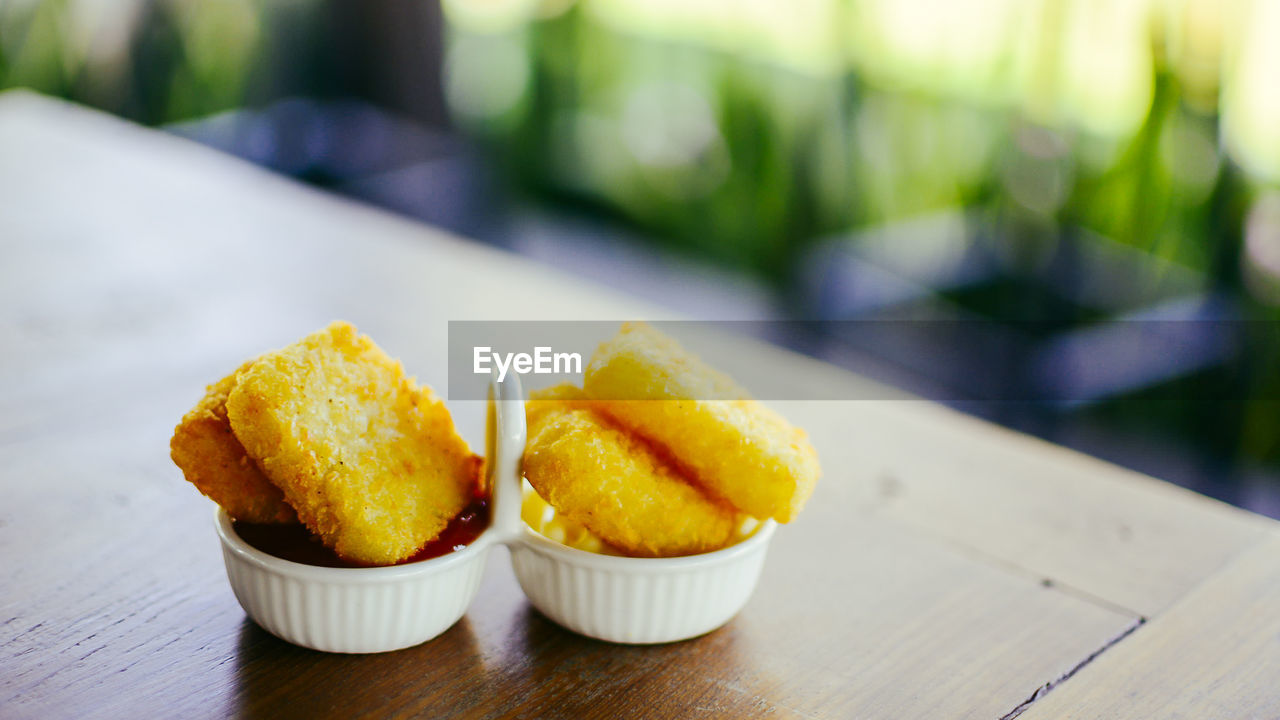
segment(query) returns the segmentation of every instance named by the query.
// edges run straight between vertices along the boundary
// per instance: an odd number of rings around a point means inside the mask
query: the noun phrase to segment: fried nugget
[[[476,493],[481,462],[456,432],[448,410],[430,388],[417,386],[400,365],[348,323],[337,322],[283,349],[264,355],[240,374],[226,404],[233,432],[273,483],[278,485],[305,525],[343,558],[369,564],[390,564],[408,557],[439,534]]]
[[[548,412],[586,406],[588,402],[583,390],[569,383],[564,383],[550,387],[531,391],[525,405],[527,436],[532,436],[532,430],[535,424]]]
[[[672,339],[643,323],[626,323],[616,337],[600,345],[585,369],[584,389],[593,406],[625,428],[666,449],[703,488],[758,519],[772,518],[784,523],[793,519],[810,496],[821,472],[817,456],[805,433],[765,406],[753,400],[728,377],[706,365]]]
[[[236,373],[248,367],[250,362],[208,388],[200,402],[182,418],[171,440],[171,457],[189,482],[224,509],[233,519],[257,523],[277,523],[298,522],[294,510],[286,503],[283,493],[262,474],[233,433],[226,411],[226,400],[235,383]]]
[[[524,490],[520,515],[526,524],[537,533],[570,547],[599,554],[622,555],[620,551],[614,549],[580,523],[570,520],[544,500],[526,480]]]
[[[524,458],[524,474],[539,495],[568,520],[579,523],[603,540],[631,555],[657,557],[693,554],[721,548],[731,541],[739,520],[734,510],[706,496],[679,474],[677,470],[649,448],[589,409],[569,402],[558,405],[544,400],[534,414]]]

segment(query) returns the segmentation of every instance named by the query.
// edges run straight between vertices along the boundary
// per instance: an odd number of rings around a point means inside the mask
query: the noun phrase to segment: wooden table
[[[421,715],[443,717],[615,717],[1102,718],[1280,718],[1280,536],[1274,523],[1166,484],[918,400],[776,403],[780,410],[811,432],[827,472],[805,514],[777,534],[758,593],[730,625],[696,641],[653,647],[614,646],[578,637],[544,619],[523,599],[504,556],[492,560],[478,599],[462,621],[438,639],[406,651],[372,656],[328,655],[286,645],[247,621],[226,583],[208,502],[187,485],[166,454],[172,426],[209,383],[252,354],[283,344],[338,317],[354,321],[427,383],[443,388],[448,319],[621,319],[671,316],[595,284],[289,182],[187,142],[28,94],[0,95],[0,338],[0,716],[11,718]],[[813,388],[867,381],[779,349],[757,348],[761,360],[795,382],[796,397],[812,396]],[[473,444],[480,439],[479,403],[455,402],[455,417]]]

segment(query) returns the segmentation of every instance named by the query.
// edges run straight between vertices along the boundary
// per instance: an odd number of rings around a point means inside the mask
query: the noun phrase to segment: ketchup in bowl
[[[303,564],[325,567],[346,568],[359,568],[372,566],[343,559],[300,523],[280,524],[249,523],[236,521],[233,525],[234,530],[245,542],[257,549],[279,558]],[[401,565],[440,557],[462,549],[474,541],[488,527],[490,519],[489,505],[486,499],[477,499],[463,509],[437,537],[426,544],[410,557],[395,564]]]

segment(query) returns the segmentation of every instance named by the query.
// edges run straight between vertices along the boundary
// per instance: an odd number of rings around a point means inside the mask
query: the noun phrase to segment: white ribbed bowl
[[[416,645],[436,637],[460,619],[477,592],[491,542],[484,534],[465,549],[437,558],[398,566],[363,568],[333,568],[308,565],[281,559],[252,547],[236,534],[230,516],[218,508],[215,519],[230,583],[238,602],[257,624],[283,640],[316,650],[347,653],[371,653],[395,650]]]
[[[548,618],[580,634],[610,642],[638,644],[673,642],[705,634],[725,624],[745,605],[756,587],[776,524],[770,519],[743,541],[722,550],[698,555],[670,558],[634,558],[597,554],[565,546],[526,527],[521,541],[509,544],[513,569],[521,586],[531,603]]]

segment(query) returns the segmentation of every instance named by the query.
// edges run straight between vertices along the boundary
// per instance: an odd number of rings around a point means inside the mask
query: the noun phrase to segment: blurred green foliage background
[[[446,90],[460,121],[499,144],[506,159],[532,181],[603,202],[731,263],[776,273],[799,255],[796,248],[827,232],[891,222],[951,208],[976,208],[1022,230],[1072,225],[1201,271],[1211,272],[1243,209],[1280,182],[1280,52],[1276,48],[1280,11],[1272,2],[1187,0],[805,0],[801,2],[662,2],[622,0],[457,2],[444,5],[451,22]],[[1005,237],[1015,262],[1030,262],[1052,250],[1052,232],[1017,232]]]

